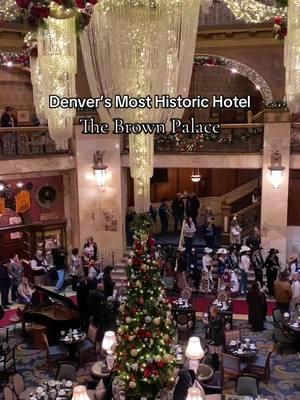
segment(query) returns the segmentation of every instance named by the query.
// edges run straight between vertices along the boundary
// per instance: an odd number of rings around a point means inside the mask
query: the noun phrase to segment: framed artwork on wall
[[[29,111],[25,110],[26,111],[17,111],[17,119],[19,123],[22,122],[30,122],[30,118]]]
[[[114,211],[109,209],[102,209],[101,212],[101,217],[102,215],[101,222],[101,230],[108,231],[117,231],[117,219],[116,219]]]

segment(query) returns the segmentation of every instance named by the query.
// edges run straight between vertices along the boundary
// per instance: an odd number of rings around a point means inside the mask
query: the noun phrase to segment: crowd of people
[[[8,309],[14,303],[29,305],[33,302],[33,294],[35,290],[35,286],[54,286],[54,290],[59,292],[65,289],[66,285],[70,282],[72,289],[78,293],[79,299],[79,305],[86,313],[86,304],[83,305],[83,297],[84,289],[88,294],[93,291],[106,299],[113,295],[114,283],[111,277],[111,272],[114,268],[110,266],[103,267],[103,263],[98,257],[98,251],[97,246],[92,237],[89,237],[83,247],[81,254],[78,248],[73,249],[68,262],[68,255],[63,248],[55,248],[49,251],[44,254],[42,250],[37,250],[30,263],[30,269],[24,277],[24,269],[23,262],[16,253],[11,259],[5,260],[0,264],[0,282],[1,302],[3,309]],[[94,307],[95,301],[90,301],[90,309]],[[31,277],[29,282],[27,276]]]

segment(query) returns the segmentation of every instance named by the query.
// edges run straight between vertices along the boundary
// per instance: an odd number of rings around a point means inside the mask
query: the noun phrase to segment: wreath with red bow
[[[78,30],[84,29],[88,25],[93,11],[93,7],[99,0],[15,0],[16,4],[22,9],[23,16],[33,28],[37,28],[44,25],[47,18],[52,15],[53,9],[59,7],[62,12],[69,10],[69,13],[76,16],[76,25]]]

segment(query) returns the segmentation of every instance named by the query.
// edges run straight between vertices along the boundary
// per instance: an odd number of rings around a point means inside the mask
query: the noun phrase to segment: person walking
[[[181,193],[177,193],[176,196],[176,197],[173,201],[171,207],[174,219],[174,233],[177,233],[178,227],[178,223],[180,228],[181,227],[183,222],[184,216],[184,201],[183,201]]]
[[[167,234],[168,230],[168,229],[169,209],[165,199],[163,198],[161,201],[161,203],[159,209],[159,215],[161,223],[161,234],[163,235]]]
[[[22,263],[19,258],[17,253],[16,253],[10,261],[9,272],[9,274],[11,278],[11,298],[14,303],[18,300],[18,286],[20,285],[23,275],[23,271],[24,269]]]
[[[273,282],[278,278],[277,277],[278,272],[280,269],[279,259],[277,255],[279,252],[276,248],[271,248],[267,257],[265,261],[266,271],[267,280],[268,294],[270,296],[274,296]]]
[[[262,331],[264,328],[264,322],[266,318],[267,312],[267,304],[265,294],[260,291],[258,282],[253,282],[250,290],[246,296],[246,300],[248,304],[248,322],[252,325],[252,329],[254,332],[258,331]]]
[[[237,217],[236,215],[235,215],[232,220],[230,228],[230,244],[233,245],[241,245],[241,235],[242,229],[238,222]]]
[[[187,217],[184,224],[183,231],[184,240],[186,251],[187,256],[189,256],[191,253],[192,244],[195,236],[196,230],[195,224],[194,223],[192,217]]]
[[[53,263],[55,267],[57,272],[58,278],[55,288],[55,290],[59,292],[63,289],[65,276],[66,270],[66,258],[65,253],[63,248],[58,248],[60,249],[53,249],[52,251],[53,259]]]
[[[245,245],[241,247],[240,254],[240,258],[239,267],[241,274],[241,294],[247,293],[248,289],[248,275],[250,268],[251,264],[250,257],[250,250],[251,250],[247,245],[246,247]]]

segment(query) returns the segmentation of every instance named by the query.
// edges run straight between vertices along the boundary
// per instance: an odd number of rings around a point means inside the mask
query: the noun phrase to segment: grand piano
[[[22,317],[22,326],[23,334],[25,334],[25,323],[33,323],[42,325],[46,327],[50,344],[54,343],[59,334],[60,331],[72,328],[78,328],[80,325],[80,315],[78,307],[70,298],[39,286],[33,286],[35,289],[32,305],[24,309]]]

